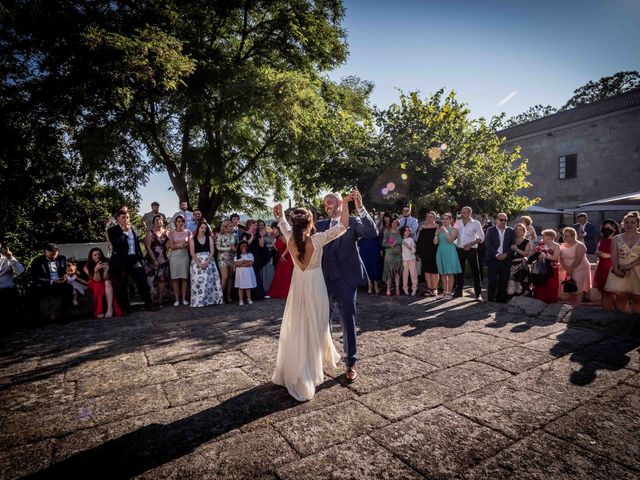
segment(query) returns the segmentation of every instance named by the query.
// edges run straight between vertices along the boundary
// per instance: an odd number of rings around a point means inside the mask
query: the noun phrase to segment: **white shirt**
[[[506,228],[502,230],[500,228],[496,228],[497,231],[499,236],[499,245],[497,251],[497,255],[504,253],[503,251],[504,235],[505,237]]]
[[[403,238],[402,243],[402,257],[403,261],[408,261],[416,259],[415,253],[416,249],[416,245],[414,239],[410,237],[408,238]]]
[[[136,255],[135,242],[134,236],[132,231],[130,228],[128,231],[124,232],[127,236],[128,246],[128,254],[131,255]]]
[[[472,219],[465,225],[461,218],[455,222],[454,227],[458,232],[456,243],[459,248],[464,248],[464,246],[475,241],[477,239],[483,241],[485,237],[482,227],[479,221]],[[477,248],[477,244],[473,244],[470,248]]]
[[[59,276],[57,264],[55,260],[53,261],[48,261],[51,281],[55,281],[59,279],[60,278]]]
[[[330,227],[332,227],[339,223],[342,215],[338,215],[331,219],[330,223]],[[368,214],[365,208],[363,206],[362,208],[358,210],[359,216],[362,218],[366,217]]]

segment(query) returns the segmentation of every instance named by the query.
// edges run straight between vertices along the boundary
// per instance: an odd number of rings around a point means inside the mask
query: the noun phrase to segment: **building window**
[[[559,158],[559,178],[562,179],[575,178],[577,175],[577,157],[576,153],[575,154],[563,156]]]

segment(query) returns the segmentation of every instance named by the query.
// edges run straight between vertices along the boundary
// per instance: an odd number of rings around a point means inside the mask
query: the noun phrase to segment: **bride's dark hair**
[[[294,241],[298,252],[298,258],[302,264],[304,263],[305,251],[305,240],[304,233],[310,226],[313,227],[313,221],[311,212],[309,210],[302,208],[296,208],[291,215],[292,228]]]

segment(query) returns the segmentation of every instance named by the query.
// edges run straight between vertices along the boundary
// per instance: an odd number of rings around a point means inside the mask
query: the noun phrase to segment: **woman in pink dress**
[[[556,232],[550,228],[542,232],[542,241],[536,249],[535,252],[540,254],[538,258],[547,260],[552,272],[547,279],[546,283],[542,286],[535,286],[533,289],[533,297],[548,304],[553,303],[557,303],[558,299],[559,280],[558,275],[558,266],[557,262],[560,256],[560,245],[555,242]]]
[[[563,231],[562,235],[563,239],[561,246],[560,264],[567,273],[567,278],[571,278],[577,283],[577,291],[569,294],[569,302],[575,306],[581,302],[583,294],[589,292],[591,287],[591,277],[590,264],[586,256],[587,251],[585,245],[581,242],[577,240],[577,233],[575,229],[571,227],[566,227]]]
[[[603,222],[601,233],[602,237],[596,251],[596,255],[598,262],[594,278],[594,286],[598,289],[601,294],[601,304],[604,309],[611,310],[615,309],[615,294],[604,289],[607,279],[612,267],[611,254],[612,238],[620,233],[620,228],[614,220],[608,219]]]
[[[293,273],[294,265],[286,244],[277,223],[272,224],[272,234],[275,239],[274,246],[278,254],[274,277],[271,284],[268,294],[272,298],[287,298]]]

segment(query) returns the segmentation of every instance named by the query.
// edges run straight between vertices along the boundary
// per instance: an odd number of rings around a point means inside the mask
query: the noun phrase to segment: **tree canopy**
[[[126,181],[134,196],[153,168],[166,170],[178,196],[200,207],[207,218],[212,218],[217,209],[262,206],[269,191],[282,198],[289,178],[297,195],[311,195],[323,187],[322,177],[307,174],[322,171],[321,163],[341,165],[368,140],[371,124],[367,101],[372,85],[355,78],[333,83],[324,73],[345,61],[348,49],[341,23],[345,12],[339,0],[313,1],[302,0],[189,2],[140,0],[135,2],[106,0],[70,2],[28,0],[9,4],[6,17],[8,25],[2,42],[3,56],[11,61],[4,84],[29,105],[39,104],[47,113],[47,123],[64,130],[63,139],[83,167],[94,172],[97,179],[111,184]]]
[[[358,185],[367,193],[369,203],[379,208],[391,208],[395,210],[403,204],[412,203],[419,207],[444,211],[468,205],[477,211],[496,213],[501,210],[510,213],[521,211],[537,201],[520,195],[518,191],[531,185],[527,181],[526,160],[521,159],[518,149],[510,153],[502,148],[503,139],[495,135],[501,118],[473,120],[466,105],[458,101],[453,91],[448,94],[441,90],[426,98],[421,98],[417,92],[401,93],[399,102],[382,111],[377,111],[377,125],[379,134],[371,151],[372,157],[368,163],[363,163]]]

